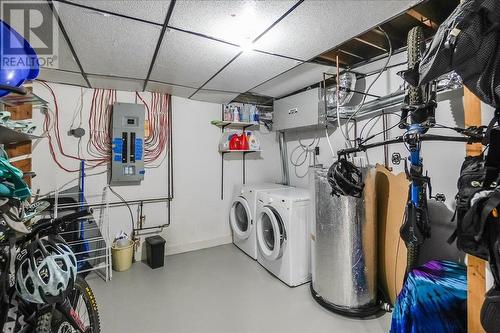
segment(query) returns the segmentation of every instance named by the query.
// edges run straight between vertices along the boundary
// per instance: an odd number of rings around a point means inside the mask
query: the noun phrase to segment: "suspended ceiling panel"
[[[87,75],[88,78],[93,88],[110,89],[125,91],[142,91],[144,83],[144,80],[131,79],[121,78],[112,78],[100,76],[92,75]]]
[[[153,81],[149,81],[146,87],[147,92],[148,91],[157,92],[170,94],[176,96],[188,98],[190,96],[197,90],[193,88],[192,88],[163,83]]]
[[[199,90],[198,92],[191,97],[191,99],[202,101],[217,103],[222,104],[228,103],[230,102],[240,94],[236,93],[226,92],[221,91],[203,90]]]
[[[194,35],[170,29],[165,35],[151,75],[151,79],[162,82],[168,82],[179,85],[183,85],[197,88],[204,84],[208,79],[240,52],[240,48]]]
[[[327,66],[311,63],[304,63],[270,80],[251,90],[250,92],[278,98],[293,92],[309,86],[319,82],[323,79],[323,73],[336,73],[335,67]]]
[[[58,37],[58,44],[56,54],[57,58],[57,62],[56,66],[52,67],[50,66],[46,66],[49,68],[63,69],[64,70],[79,72],[80,70],[77,64],[63,35],[59,30]]]
[[[69,2],[75,3],[94,8],[110,12],[132,17],[157,23],[163,24],[170,4],[169,0],[160,1],[146,0],[148,1],[116,0],[69,0]]]
[[[240,92],[245,92],[265,81],[297,65],[297,61],[252,51],[248,51],[242,53],[237,59],[230,64],[208,83],[204,88],[218,90]]]
[[[53,55],[56,57],[56,61],[51,64],[44,61],[41,62],[41,66],[51,69],[61,69],[69,71],[79,72],[80,71],[77,64],[63,35],[58,26],[53,27],[54,31],[47,25],[42,25],[36,29],[36,34],[31,34],[31,39],[38,35],[42,37],[45,41],[48,36],[57,38],[57,42],[54,45]],[[11,26],[17,31],[20,32],[26,31],[22,20],[15,20],[15,19],[10,22]],[[41,11],[43,15],[52,16],[52,11],[47,3],[43,1],[37,9]],[[35,43],[34,47],[36,47]]]
[[[115,16],[106,16],[94,11],[82,9],[74,6],[58,3],[57,9],[72,44],[85,72],[95,74],[108,75],[143,79],[146,77],[160,33],[160,27],[149,24]]]
[[[83,77],[80,73],[74,72],[70,72],[45,68],[41,68],[39,73],[38,79],[43,80],[50,82],[67,84],[80,86],[87,87],[87,84]]]
[[[261,1],[223,0],[215,1],[211,0],[197,1],[185,0],[176,2],[169,24],[171,26],[206,35],[239,45],[251,42],[290,9],[297,1],[288,1],[283,0],[277,1]]]
[[[254,48],[265,51],[301,59],[308,60],[365,31],[383,22],[417,4],[420,0],[381,0],[377,1],[369,0],[350,1],[346,0],[331,1],[327,0],[306,0],[255,43]]]

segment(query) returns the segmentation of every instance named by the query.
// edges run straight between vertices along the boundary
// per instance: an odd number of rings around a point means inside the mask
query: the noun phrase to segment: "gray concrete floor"
[[[390,323],[390,315],[366,320],[349,319],[329,312],[317,304],[311,297],[308,285],[290,288],[275,278],[258,264],[231,244],[167,257],[164,268],[153,270],[143,263],[136,263],[129,271],[121,273],[114,272],[112,281],[107,283],[96,277],[90,277],[89,281],[95,293],[99,305],[102,333],[123,332],[202,332],[233,333],[241,332],[264,333],[293,332],[388,332]]]

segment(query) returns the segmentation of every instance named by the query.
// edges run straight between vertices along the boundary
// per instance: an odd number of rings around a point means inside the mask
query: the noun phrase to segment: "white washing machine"
[[[259,249],[257,259],[261,265],[289,286],[298,286],[311,280],[310,259],[310,245],[308,219],[311,206],[309,190],[290,188],[279,191],[271,192],[267,191],[259,192],[257,196],[256,231]]]
[[[255,229],[255,218],[257,195],[260,191],[266,190],[271,192],[289,187],[283,185],[270,183],[263,183],[265,184],[242,185],[236,186],[233,197],[229,215],[230,224],[233,234],[233,243],[248,255],[256,260],[257,258],[257,243]]]

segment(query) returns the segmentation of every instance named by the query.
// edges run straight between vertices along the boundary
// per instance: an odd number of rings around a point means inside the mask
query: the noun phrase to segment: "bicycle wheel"
[[[407,42],[407,54],[408,68],[412,69],[418,66],[425,51],[425,39],[422,27],[414,27],[409,31]],[[413,243],[407,243],[407,273],[417,266],[420,252],[420,245]],[[410,85],[408,91],[409,104],[414,106],[424,104],[425,100],[424,92],[424,88],[420,86],[415,87]],[[412,119],[419,118],[414,115],[411,115]]]
[[[100,323],[97,305],[94,294],[86,281],[82,277],[77,277],[73,290],[68,297],[71,303],[73,308],[78,314],[87,329],[86,328],[86,333],[100,333]],[[63,315],[56,310],[52,311],[39,317],[35,333],[72,333],[76,332],[68,321],[66,321]]]
[[[424,31],[422,27],[415,27],[410,30],[408,35],[407,44],[407,56],[408,68],[412,69],[419,65],[426,48],[425,44],[425,40]],[[415,87],[410,85],[408,92],[409,101],[408,101],[410,105],[420,105],[424,103],[424,88],[420,86]]]

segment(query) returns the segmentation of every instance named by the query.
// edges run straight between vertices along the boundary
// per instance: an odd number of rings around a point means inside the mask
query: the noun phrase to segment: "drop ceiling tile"
[[[199,90],[196,94],[191,97],[191,99],[196,100],[215,103],[221,104],[225,104],[230,102],[239,95],[238,93],[226,92],[222,91],[206,90]]]
[[[145,20],[161,24],[163,24],[171,1],[167,0],[161,1],[155,1],[151,0],[143,1],[137,1],[129,0],[125,1],[121,0],[68,0],[71,2],[102,10]]]
[[[65,70],[79,72],[80,70],[78,66],[62,33],[61,34],[59,30],[58,37],[58,44],[55,55],[56,55],[57,59],[55,66],[47,65],[43,67],[52,68]]]
[[[139,92],[143,91],[144,80],[133,79],[125,78],[117,78],[113,77],[113,78],[101,76],[93,75],[87,75],[88,78],[91,84],[92,88],[109,89],[124,91],[139,91]]]
[[[230,64],[208,83],[204,88],[216,90],[240,92],[245,92],[271,78],[297,65],[297,61],[252,51],[248,51],[243,53]]]
[[[30,34],[31,42],[36,51],[37,46],[41,46],[41,42],[44,46],[53,46],[52,55],[39,54],[40,63],[41,67],[52,69],[61,69],[69,71],[78,72],[80,71],[67,43],[57,24],[55,19],[51,30],[49,25],[42,25]],[[19,32],[24,32],[24,38],[28,37],[23,25],[24,21],[15,19],[13,16],[10,22],[8,22],[12,28]],[[37,7],[37,11],[40,11],[44,17],[52,17],[53,15],[48,3],[44,2],[40,2]],[[52,45],[47,45],[45,41],[49,40],[49,37],[54,41]],[[20,2],[18,1],[12,1],[15,4]],[[5,18],[0,16],[0,19],[7,19]]]
[[[260,50],[305,60],[308,60],[375,26],[408,9],[421,0],[375,0],[340,0],[336,1],[326,0],[306,0],[255,43],[254,48]]]
[[[193,88],[164,83],[152,81],[149,81],[146,87],[146,91],[165,93],[170,94],[175,96],[184,97],[186,98],[192,95],[197,89]]]
[[[53,69],[41,68],[39,73],[38,79],[43,80],[50,82],[57,83],[67,84],[80,86],[87,87],[87,84],[80,72],[71,72]]]
[[[100,75],[108,75],[144,79],[147,74],[160,33],[160,27],[149,24],[113,16],[104,16],[96,12],[56,2],[58,12],[75,50],[85,72]]]
[[[205,82],[236,55],[240,52],[240,48],[194,35],[170,29],[165,35],[151,75],[151,79],[162,82],[169,82],[180,85],[195,87],[199,87]]]
[[[239,0],[210,0],[200,1],[182,0],[176,2],[169,24],[171,26],[203,34],[240,45],[250,42],[263,32],[292,7],[298,1],[279,0],[281,1]]]
[[[259,94],[278,98],[298,90],[319,82],[323,80],[323,73],[335,73],[336,69],[335,67],[327,66],[311,63],[304,63],[270,80],[251,90],[251,92]]]

